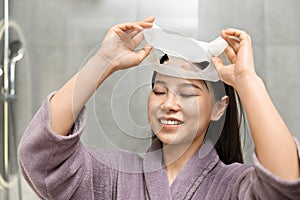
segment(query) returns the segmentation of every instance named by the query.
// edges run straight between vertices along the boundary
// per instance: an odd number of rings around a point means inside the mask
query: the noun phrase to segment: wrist
[[[114,68],[106,59],[96,54],[90,58],[84,66],[79,72],[78,76],[79,76],[81,80],[85,80],[84,82],[89,84],[84,84],[87,85],[93,85],[95,90],[96,89],[97,89],[106,78],[112,74],[115,70],[113,70]]]
[[[241,93],[249,91],[249,89],[261,86],[261,85],[265,85],[264,84],[261,78],[253,71],[252,72],[246,73],[236,78],[235,90],[240,94]]]
[[[103,54],[98,52],[89,60],[93,63],[93,65],[98,67],[102,74],[104,73],[108,75],[112,74],[113,72],[117,71],[114,63],[107,57]]]

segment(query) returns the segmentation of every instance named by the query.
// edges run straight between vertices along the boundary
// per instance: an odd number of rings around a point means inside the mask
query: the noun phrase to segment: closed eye
[[[199,96],[196,94],[180,94],[181,97],[186,98]]]
[[[152,90],[155,95],[163,95],[167,93],[163,91]]]

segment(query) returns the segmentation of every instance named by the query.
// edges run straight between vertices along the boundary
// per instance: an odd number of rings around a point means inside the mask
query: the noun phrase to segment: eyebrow
[[[197,85],[193,83],[183,83],[179,85],[182,87],[191,87],[201,90],[203,89],[201,88]]]
[[[156,80],[154,83],[155,84],[157,84],[164,85],[165,87],[166,83],[165,81]]]
[[[182,83],[178,85],[180,86],[178,87],[192,87],[200,90],[204,90],[202,88],[197,85],[193,83]],[[155,84],[157,84],[165,86],[167,85],[165,81],[157,80],[156,79]]]

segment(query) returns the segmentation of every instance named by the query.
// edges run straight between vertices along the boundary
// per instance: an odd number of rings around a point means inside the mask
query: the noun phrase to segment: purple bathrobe
[[[85,146],[80,140],[80,135],[84,129],[86,117],[86,109],[83,109],[69,135],[70,136],[61,136],[54,133],[51,129],[50,125],[49,96],[32,120],[25,132],[19,146],[19,160],[23,175],[32,188],[41,199],[65,200],[70,199],[84,200],[115,199],[136,200],[149,199],[153,200],[190,199],[200,200],[235,199],[254,199],[271,200],[300,199],[300,179],[290,182],[281,179],[270,172],[261,165],[255,155],[253,155],[253,166],[238,164],[225,165],[220,160],[215,150],[210,151],[206,157],[200,158],[197,153],[189,160],[177,176],[170,187],[165,168],[161,167],[161,153],[150,153],[160,148],[159,142],[154,142],[144,158],[132,153],[113,150],[98,149]]]

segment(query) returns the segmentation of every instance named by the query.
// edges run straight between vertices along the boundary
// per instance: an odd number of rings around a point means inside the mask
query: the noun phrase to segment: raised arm
[[[214,58],[213,61],[216,67],[220,77],[224,82],[234,87],[240,98],[247,115],[254,143],[257,156],[262,165],[267,169],[278,176],[286,180],[294,180],[299,178],[299,163],[296,145],[291,134],[272,102],[268,94],[263,82],[257,75],[254,69],[253,53],[250,36],[246,32],[234,29],[227,29],[221,32],[222,37],[230,44],[225,51],[232,64],[225,66],[219,58]]]
[[[145,28],[150,28],[154,20],[154,17],[149,17],[142,21],[133,23],[125,23],[114,26],[108,32],[98,52],[86,63],[84,67],[65,84],[52,98],[50,102],[51,120],[51,126],[54,132],[61,135],[67,135],[73,125],[78,114],[85,104],[95,91],[107,77],[115,71],[131,67],[137,65],[149,54],[151,47],[145,46],[140,50],[136,52],[134,51],[139,44],[143,39],[143,34],[140,32]]]

